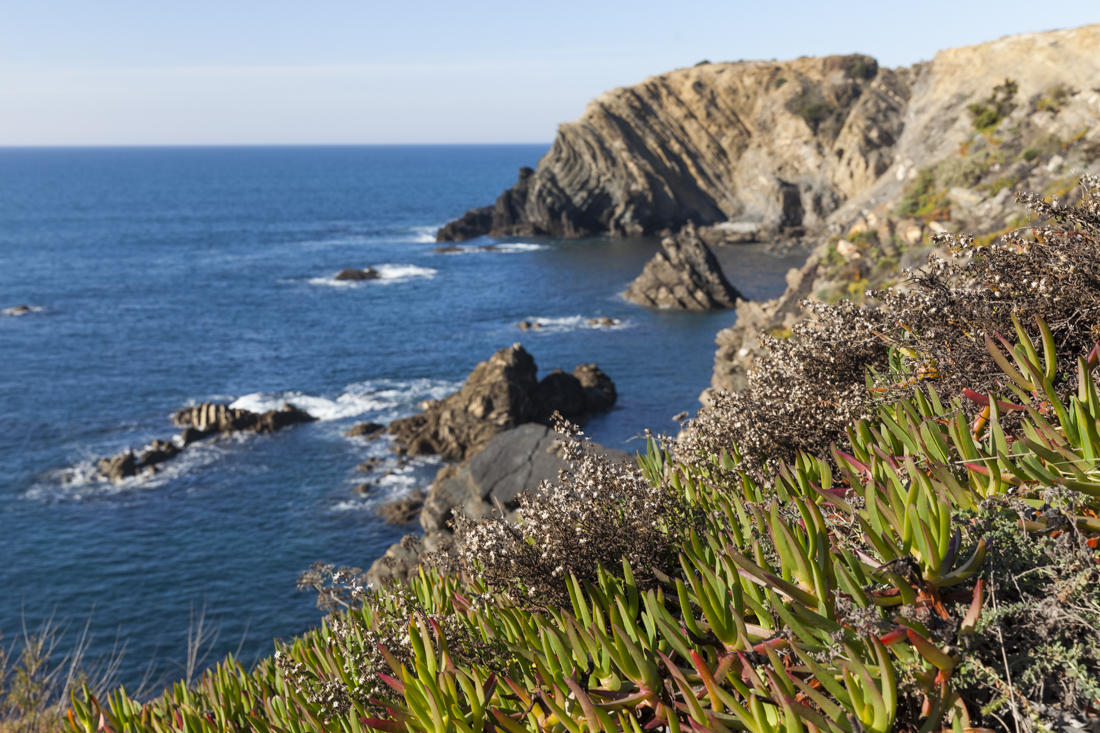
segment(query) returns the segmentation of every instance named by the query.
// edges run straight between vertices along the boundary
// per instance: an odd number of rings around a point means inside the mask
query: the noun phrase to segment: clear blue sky
[[[1100,23],[1100,0],[1070,0],[1039,4],[1018,0],[873,2],[860,0],[680,2],[561,0],[554,2],[475,0],[443,2],[164,0],[36,0],[29,2],[4,1],[0,18],[0,145],[73,145],[549,142],[558,123],[578,117],[588,100],[605,90],[703,60],[767,59],[854,52],[868,53],[889,67],[931,58],[939,48],[983,42],[1011,34]]]

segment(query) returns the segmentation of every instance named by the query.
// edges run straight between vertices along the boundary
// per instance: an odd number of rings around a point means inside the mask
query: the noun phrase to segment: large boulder
[[[369,569],[368,574],[374,584],[387,577],[406,579],[415,573],[423,552],[430,552],[451,537],[450,521],[458,509],[471,518],[480,518],[495,510],[502,511],[510,521],[515,522],[520,493],[536,493],[542,481],[556,481],[561,470],[568,467],[560,448],[560,435],[547,426],[531,423],[496,434],[482,450],[465,464],[446,466],[439,471],[420,512],[420,522],[426,534],[422,540],[395,545]],[[596,451],[614,461],[631,459],[630,454],[594,444]],[[416,544],[417,552],[409,552],[409,544]]]
[[[174,415],[173,420],[177,425],[190,426],[206,433],[216,432],[223,433],[246,431],[261,433],[269,433],[294,424],[314,421],[316,418],[290,404],[284,403],[281,409],[268,411],[261,414],[242,409],[232,409],[228,405],[208,402],[182,409]]]
[[[537,364],[519,343],[494,353],[490,359],[477,365],[461,389],[439,401],[428,404],[423,413],[391,422],[387,431],[408,455],[440,455],[450,460],[463,461],[475,455],[497,434],[525,423],[548,423],[555,410],[569,419],[577,419],[589,411],[607,409],[615,403],[614,383],[594,365],[581,365],[578,369],[584,376],[584,383],[577,375],[555,370],[540,382],[537,377]]]
[[[741,294],[728,282],[711,250],[698,236],[693,226],[689,224],[675,236],[663,239],[662,248],[647,264],[642,273],[624,294],[627,299],[646,306],[681,310],[708,311],[734,307]]]

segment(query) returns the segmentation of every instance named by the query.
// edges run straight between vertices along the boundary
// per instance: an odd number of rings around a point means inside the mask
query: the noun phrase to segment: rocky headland
[[[975,132],[971,106],[987,106],[994,88],[1009,77],[1017,86],[1009,127],[1023,119],[1039,127],[1067,127],[1063,142],[1087,125],[1096,141],[1094,89],[1100,85],[1100,24],[1076,29],[1019,35],[984,44],[942,51],[930,62],[894,69],[880,67],[874,59],[860,55],[805,58],[784,62],[752,61],[701,64],[652,77],[636,85],[612,90],[591,101],[581,119],[561,125],[552,147],[535,169],[522,168],[517,183],[490,206],[473,210],[439,230],[438,241],[461,241],[480,236],[635,236],[672,232],[693,221],[709,244],[833,233],[847,229],[861,213],[902,192],[923,169],[953,156]],[[1066,93],[1063,110],[1033,105],[1059,87]],[[991,138],[1000,135],[994,118]]]

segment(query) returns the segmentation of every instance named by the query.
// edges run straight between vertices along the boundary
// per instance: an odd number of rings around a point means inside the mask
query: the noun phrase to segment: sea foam
[[[381,264],[372,267],[381,275],[377,279],[356,281],[346,280],[336,280],[334,276],[309,278],[307,283],[314,285],[353,289],[358,287],[401,283],[416,279],[433,279],[438,271],[434,269],[408,264]]]
[[[258,413],[280,409],[285,402],[305,411],[318,420],[325,421],[346,419],[374,412],[381,418],[394,417],[399,413],[413,412],[418,403],[427,399],[439,399],[456,390],[460,385],[440,380],[421,379],[408,381],[384,380],[370,381],[349,385],[342,394],[333,397],[317,396],[294,391],[272,393],[258,392],[241,396],[229,405],[234,409],[245,409]]]

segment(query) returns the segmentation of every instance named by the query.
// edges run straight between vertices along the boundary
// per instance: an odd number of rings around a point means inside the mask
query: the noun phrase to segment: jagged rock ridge
[[[633,236],[677,229],[689,221],[699,224],[734,221],[798,227],[818,224],[847,198],[868,185],[892,163],[890,148],[900,134],[913,71],[881,69],[871,57],[854,55],[788,61],[705,64],[652,77],[639,84],[607,92],[591,102],[580,120],[562,125],[550,152],[540,161],[537,170],[522,169],[517,184],[500,196],[494,206],[474,210],[439,231],[439,241],[461,240],[480,235],[548,235],[574,237],[607,232],[617,236]]]

